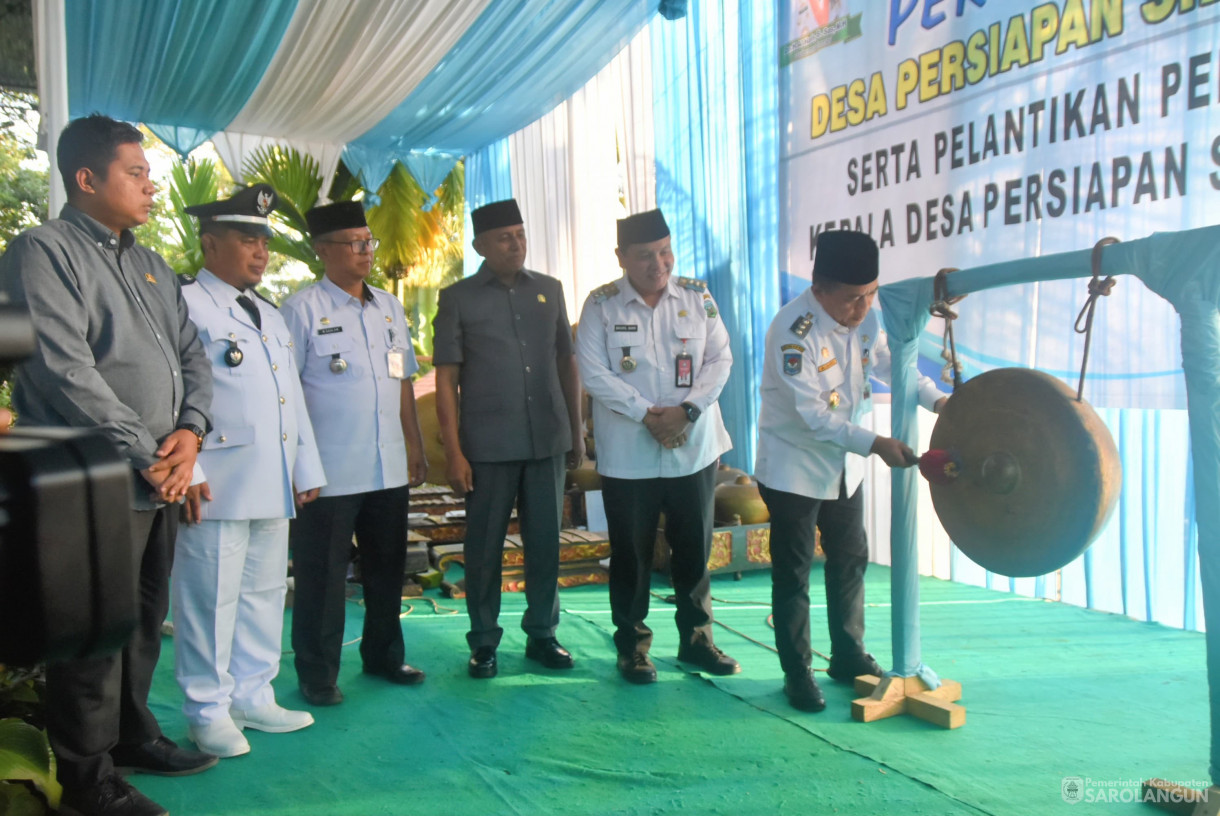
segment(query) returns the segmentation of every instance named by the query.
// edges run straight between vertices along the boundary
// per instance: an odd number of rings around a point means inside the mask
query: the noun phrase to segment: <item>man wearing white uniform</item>
[[[918,459],[903,442],[874,433],[858,424],[871,407],[870,376],[889,384],[890,358],[878,315],[871,307],[877,291],[878,247],[865,233],[832,231],[817,237],[812,287],[780,310],[772,322],[766,337],[755,475],[771,515],[772,596],[776,643],[785,677],[784,691],[793,707],[820,712],[826,703],[811,673],[809,575],[815,548],[815,527],[821,531],[831,649],[830,678],[847,683],[860,674],[881,674],[881,669],[864,648],[864,575],[868,559],[861,486],[865,457],[875,453],[889,467],[910,467]],[[924,407],[938,411],[945,398],[929,378],[919,378],[919,400]]]
[[[271,681],[279,672],[286,587],[288,528],[296,506],[314,499],[325,480],[293,360],[291,334],[276,308],[254,292],[268,263],[269,213],[277,204],[272,187],[262,184],[244,189],[231,198],[186,209],[198,218],[205,266],[196,278],[184,280],[183,294],[209,360],[213,374],[212,427],[197,458],[208,481],[190,486],[174,557],[172,580],[176,678],[183,690],[191,737],[202,749],[225,758],[250,751],[242,727],[281,733],[312,725],[310,713],[283,709],[275,701]]]
[[[366,285],[378,241],[371,236],[360,202],[346,201],[313,208],[306,215],[313,243],[326,271],[322,279],[285,300],[282,311],[293,335],[295,358],[328,481],[318,500],[302,509],[290,532],[295,584],[292,641],[301,693],[311,705],[336,705],[344,698],[337,684],[345,620],[345,584],[353,532],[359,549],[364,595],[364,627],[359,649],[364,672],[404,686],[423,682],[424,672],[403,662],[404,645],[400,619],[407,536],[408,487],[422,484],[427,470],[410,377],[418,370],[402,304],[392,294]]]
[[[739,664],[714,646],[711,629],[710,578],[707,567],[712,537],[714,476],[719,455],[732,448],[717,402],[732,366],[728,334],[703,280],[670,277],[674,262],[669,229],[659,209],[619,220],[617,256],[625,276],[590,293],[577,328],[577,355],[582,382],[592,398],[598,472],[603,476],[603,491],[612,552],[609,585],[619,672],[630,683],[654,683],[657,671],[648,656],[653,634],[644,622],[648,612],[653,545],[660,513],[665,513],[680,642],[678,657],[718,676],[739,672]]]

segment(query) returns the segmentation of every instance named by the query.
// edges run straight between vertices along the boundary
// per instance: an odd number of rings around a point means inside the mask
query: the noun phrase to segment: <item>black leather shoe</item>
[[[340,689],[335,685],[314,685],[301,682],[299,687],[302,697],[312,706],[331,706],[343,703],[344,697]]]
[[[707,673],[720,676],[730,675],[740,672],[740,666],[738,662],[713,645],[702,641],[698,641],[694,643],[684,644],[678,648],[678,661],[695,664]]]
[[[380,670],[367,666],[362,669],[365,673],[377,675],[386,679],[393,683],[403,685],[416,685],[422,683],[426,677],[425,672],[406,664],[384,670]]]
[[[827,674],[835,681],[851,684],[858,675],[872,675],[880,678],[883,674],[883,670],[870,653],[863,653],[844,658],[832,655]]]
[[[648,684],[656,682],[657,674],[655,666],[649,658],[646,652],[637,651],[630,654],[619,654],[617,661],[617,668],[622,677],[629,682],[636,684]]]
[[[572,668],[574,663],[572,655],[560,645],[556,638],[552,637],[543,639],[529,638],[526,645],[525,654],[526,658],[542,663],[545,667],[553,669],[567,669]]]
[[[71,816],[168,816],[168,811],[142,794],[116,773],[109,775],[93,786],[76,789],[64,788],[59,813]]]
[[[468,663],[468,672],[471,677],[478,679],[487,679],[495,677],[498,671],[496,653],[496,648],[491,646],[481,646],[474,651]]]
[[[219,758],[215,755],[181,748],[168,738],[161,736],[154,740],[137,746],[127,745],[116,745],[110,752],[116,771],[120,773],[144,773],[165,776],[186,776],[206,770],[218,764]]]
[[[791,705],[799,710],[811,712],[819,712],[825,709],[826,705],[822,692],[809,670],[785,675],[784,692]]]

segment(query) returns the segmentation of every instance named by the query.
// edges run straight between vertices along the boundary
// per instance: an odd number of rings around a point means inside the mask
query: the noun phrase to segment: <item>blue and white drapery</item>
[[[369,190],[377,190],[397,160],[403,162],[426,190],[459,159],[529,124],[572,94],[600,69],[655,15],[660,0],[627,0],[613,4],[590,0],[369,0],[337,3],[320,0],[264,0],[255,4],[223,0],[39,0],[39,56],[67,63],[68,117],[97,112],[146,124],[182,156],[210,137],[239,150],[269,138],[311,154],[325,167],[338,148]],[[55,16],[46,11],[63,6],[64,39],[55,37]],[[65,121],[48,127],[52,144]],[[235,175],[245,155],[230,155]]]
[[[730,333],[734,367],[719,401],[734,447],[724,461],[752,473],[756,443],[760,376],[765,332],[780,303],[777,270],[778,192],[778,40],[775,4],[735,0],[693,3],[685,19],[673,22],[657,19],[652,24],[657,201],[670,224],[677,263],[674,272],[707,280]]]
[[[677,261],[674,273],[707,280],[731,333],[735,366],[720,402],[734,446],[725,461],[751,471],[756,440],[757,380],[766,328],[778,304],[776,245],[778,146],[775,125],[779,75],[772,48],[759,45],[777,41],[772,5],[718,0],[690,5],[686,19],[655,19],[617,59],[564,105],[508,139],[507,151],[477,153],[467,165],[470,206],[508,196],[503,187],[484,178],[485,173],[511,177],[511,192],[522,206],[530,238],[530,265],[563,281],[574,317],[589,290],[621,274],[614,257],[614,219],[658,205],[671,227]],[[623,204],[614,207],[614,184],[619,185]],[[468,252],[468,271],[478,259]]]
[[[512,184],[523,213],[530,241],[528,264],[561,280],[573,319],[578,316],[587,295],[595,288],[622,275],[615,256],[617,218],[656,207],[655,184],[652,180],[653,146],[651,94],[638,92],[650,74],[650,31],[646,27],[618,56],[577,93],[543,117],[509,138]]]

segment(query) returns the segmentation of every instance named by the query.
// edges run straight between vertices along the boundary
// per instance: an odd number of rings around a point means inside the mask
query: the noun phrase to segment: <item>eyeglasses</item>
[[[365,240],[339,241],[324,241],[321,243],[326,243],[349,246],[354,253],[361,254],[375,251],[381,243],[379,239],[373,238]]]

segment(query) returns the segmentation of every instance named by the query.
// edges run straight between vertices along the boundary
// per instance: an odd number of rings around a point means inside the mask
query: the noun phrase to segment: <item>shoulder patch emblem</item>
[[[783,373],[788,376],[796,376],[802,371],[803,351],[793,351],[787,350],[783,352]],[[784,349],[799,348],[794,346],[784,346]]]
[[[697,291],[705,291],[707,287],[706,282],[699,279],[684,277],[677,278],[677,283],[684,288]]]
[[[616,282],[610,282],[599,287],[593,290],[590,295],[595,302],[600,303],[618,294],[619,290]]]

